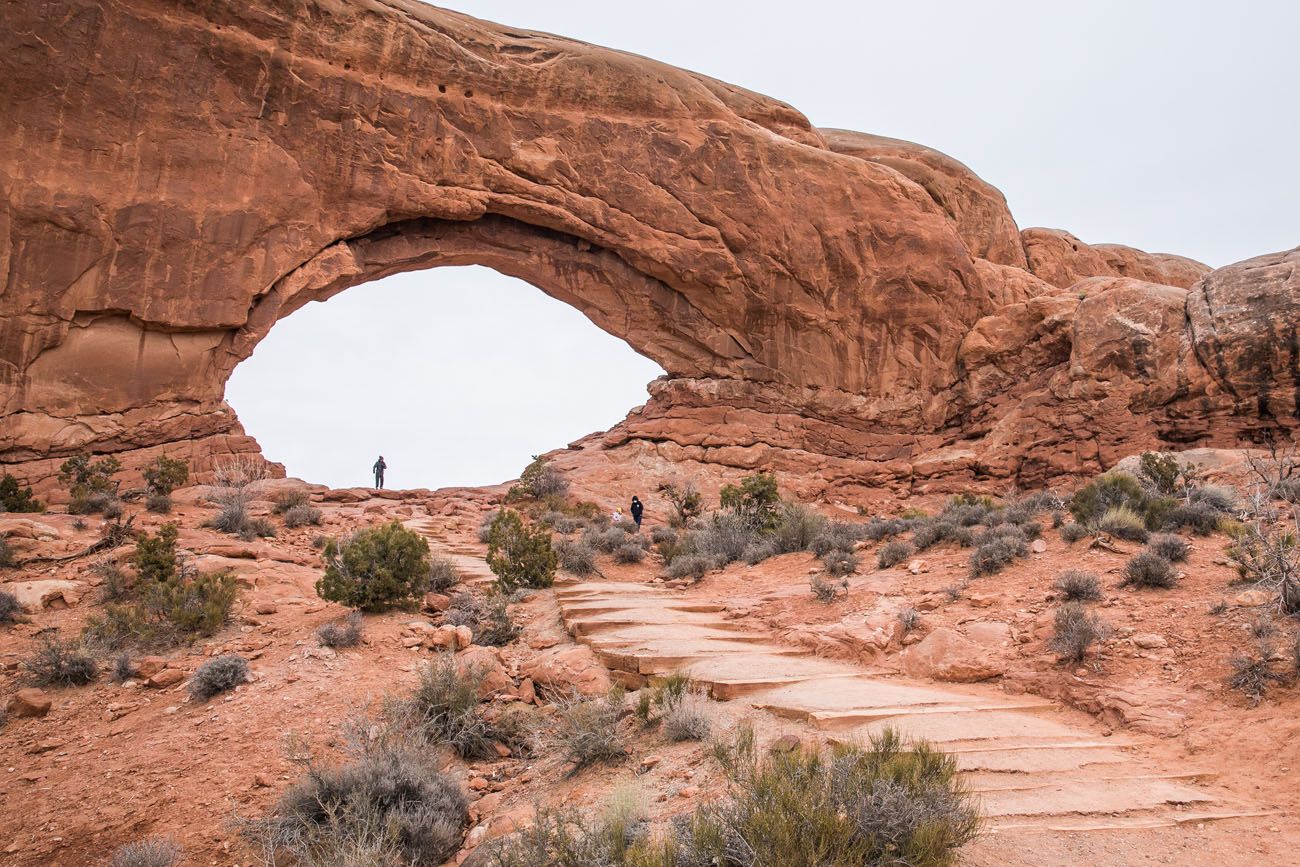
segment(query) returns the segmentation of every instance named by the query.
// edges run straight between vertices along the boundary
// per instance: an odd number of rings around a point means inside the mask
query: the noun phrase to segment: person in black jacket
[[[639,531],[642,521],[642,517],[644,509],[643,505],[637,496],[633,496],[631,502],[630,509],[630,513]]]
[[[384,475],[387,465],[382,455],[380,455],[372,468],[375,479],[375,487],[381,490],[384,486]]]

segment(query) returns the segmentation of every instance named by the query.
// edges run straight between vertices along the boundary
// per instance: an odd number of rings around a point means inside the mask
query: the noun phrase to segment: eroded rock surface
[[[1294,253],[1214,273],[1187,259],[1108,245],[1087,246],[1063,231],[1018,228],[1000,193],[956,160],[918,144],[813,126],[792,106],[651,60],[415,4],[270,0],[243,4],[26,0],[10,5],[0,43],[1,109],[0,306],[0,461],[44,491],[62,458],[79,450],[120,453],[130,468],[163,453],[189,458],[201,473],[213,456],[258,450],[223,399],[225,380],[281,316],[358,284],[403,270],[475,263],[519,277],[571,305],[666,369],[648,404],[587,448],[629,460],[693,461],[733,468],[772,467],[795,475],[804,495],[850,496],[867,489],[1091,472],[1117,454],[1155,445],[1227,444],[1295,417],[1294,372],[1276,348],[1295,334]]]

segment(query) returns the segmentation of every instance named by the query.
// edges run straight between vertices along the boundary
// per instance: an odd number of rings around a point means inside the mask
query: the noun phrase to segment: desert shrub
[[[117,683],[122,683],[136,676],[137,670],[129,653],[123,652],[115,658],[110,676],[113,681]]]
[[[478,540],[484,544],[488,543],[492,526],[498,516],[504,511],[499,509],[487,514],[480,523],[477,533]]]
[[[518,513],[512,510],[504,510],[495,517],[489,536],[486,562],[497,577],[497,582],[504,592],[512,592],[521,587],[549,587],[553,582],[558,558],[552,547],[551,533],[543,527],[527,528]]]
[[[439,593],[445,593],[455,586],[460,582],[460,577],[453,562],[448,558],[440,556],[430,556],[427,589]]]
[[[552,719],[552,727],[542,735],[547,753],[559,756],[572,763],[571,775],[594,763],[616,761],[625,757],[627,753],[623,738],[618,729],[623,704],[621,692],[615,691],[604,697],[586,698],[576,694],[557,698],[556,703],[557,710]]]
[[[1071,569],[1061,573],[1056,580],[1054,586],[1056,590],[1065,601],[1096,601],[1102,599],[1101,584],[1097,575],[1083,570]]]
[[[432,758],[403,744],[372,747],[353,760],[338,767],[325,768],[309,765],[306,773],[282,795],[268,817],[246,824],[245,833],[263,853],[266,864],[284,863],[276,858],[282,854],[301,867],[408,867],[440,864],[451,858],[461,846],[468,817],[467,799],[452,777],[437,771]]]
[[[316,591],[321,598],[366,611],[378,611],[417,601],[427,589],[429,577],[429,549],[422,536],[394,522],[356,532],[341,540],[328,540],[324,553],[326,570],[316,584]]]
[[[856,573],[859,566],[859,558],[853,553],[839,550],[835,550],[827,553],[822,559],[823,565],[827,574],[833,577],[842,577]]]
[[[275,526],[268,519],[259,516],[247,519],[243,527],[238,533],[239,538],[244,541],[250,541],[256,538],[274,538],[276,534]]]
[[[1144,542],[1148,537],[1144,516],[1125,506],[1117,506],[1109,509],[1098,519],[1096,525],[1098,529],[1115,537],[1129,541]]]
[[[1186,559],[1190,551],[1190,545],[1179,536],[1171,534],[1158,534],[1151,536],[1147,544],[1148,548],[1171,562],[1181,562]]]
[[[248,664],[246,659],[238,654],[228,653],[212,659],[200,665],[191,678],[188,689],[189,693],[195,700],[206,701],[220,694],[231,690],[247,681],[248,675]]]
[[[749,565],[756,565],[776,555],[777,551],[774,543],[769,538],[751,542],[746,546],[741,559]]]
[[[809,508],[800,504],[792,503],[782,503],[779,508],[776,522],[769,535],[769,540],[774,554],[782,554],[808,550],[827,524],[826,520]]]
[[[905,634],[910,633],[920,626],[921,618],[921,613],[911,606],[907,606],[900,609],[897,615],[897,619],[902,627]]]
[[[18,614],[22,612],[22,607],[16,595],[6,590],[0,590],[0,624],[8,624],[13,622]]]
[[[228,572],[199,573],[182,565],[176,550],[177,528],[169,522],[154,535],[140,534],[131,561],[136,572],[135,598],[132,602],[107,604],[101,614],[93,615],[87,622],[83,635],[88,642],[104,649],[115,649],[130,645],[165,645],[197,636],[213,634],[225,624],[239,591],[234,576]],[[123,598],[128,595],[125,577],[113,563],[104,561],[92,567],[103,576],[106,597]]]
[[[353,611],[344,617],[322,625],[316,632],[317,641],[321,646],[337,649],[351,648],[360,644],[363,631],[363,620],[360,611]]]
[[[1168,530],[1189,529],[1198,535],[1207,536],[1215,532],[1225,515],[1208,502],[1192,502],[1178,505],[1171,509],[1159,524],[1160,528]]]
[[[598,551],[607,554],[613,554],[620,548],[632,541],[632,533],[619,524],[598,529],[589,527],[582,535],[581,541]]]
[[[701,580],[707,572],[714,567],[714,561],[706,555],[701,554],[688,553],[673,558],[667,569],[668,576],[673,579],[690,578],[697,582]]]
[[[857,543],[862,537],[863,527],[859,524],[847,522],[830,521],[825,523],[814,537],[808,547],[817,557],[823,557],[831,551],[840,551],[851,552],[855,550]]]
[[[597,572],[595,548],[584,538],[582,539],[560,539],[555,541],[553,545],[560,568],[580,577],[585,577]]]
[[[652,844],[646,837],[640,811],[615,805],[593,820],[578,812],[538,808],[533,821],[525,829],[487,843],[484,848],[490,860],[484,861],[484,867],[632,867],[676,867],[696,867],[696,862],[680,862],[661,844]]]
[[[889,568],[899,564],[911,557],[915,551],[914,547],[909,543],[901,540],[892,540],[881,547],[877,554],[877,563],[880,568]]]
[[[955,523],[942,519],[936,519],[924,523],[915,530],[912,540],[913,544],[918,551],[924,551],[938,544],[948,541],[956,541],[962,528]]]
[[[230,497],[219,503],[218,512],[205,525],[220,532],[236,535],[244,533],[249,521],[247,510],[247,504],[242,498]]]
[[[679,538],[679,533],[675,528],[664,525],[654,527],[650,535],[652,542],[657,545],[668,544],[673,544],[677,542]]]
[[[109,867],[174,867],[181,862],[182,850],[175,842],[164,838],[150,838],[129,843],[116,849],[109,863]]]
[[[1243,526],[1228,551],[1228,557],[1235,565],[1241,579],[1277,593],[1282,610],[1290,614],[1300,613],[1300,518],[1290,526],[1278,525],[1268,527],[1255,523]]]
[[[725,485],[720,492],[721,507],[739,517],[751,528],[767,531],[772,529],[779,523],[781,501],[775,476],[771,473],[760,472],[743,478],[739,485]]]
[[[1236,491],[1229,487],[1210,485],[1204,485],[1192,489],[1189,495],[1189,502],[1196,504],[1201,504],[1222,513],[1229,513],[1238,508],[1238,500]],[[1300,478],[1292,480],[1300,485]]]
[[[306,526],[318,526],[322,519],[322,512],[309,504],[300,504],[292,507],[283,513],[283,520],[285,527],[291,529]]]
[[[142,473],[147,492],[152,495],[167,497],[178,488],[183,486],[187,483],[189,476],[189,470],[188,465],[185,461],[164,456],[160,456],[143,469]]]
[[[979,577],[999,572],[1016,558],[1027,556],[1029,550],[1025,534],[1019,525],[1007,524],[1000,524],[981,532],[976,538],[976,547],[970,557],[970,570],[972,577]]]
[[[661,732],[669,742],[702,741],[709,737],[712,724],[711,702],[697,690],[687,689],[665,700],[661,712]]]
[[[1172,496],[1179,493],[1181,480],[1180,463],[1173,455],[1156,452],[1144,452],[1139,457],[1138,475],[1157,495]]]
[[[1271,491],[1272,496],[1292,504],[1300,504],[1300,477],[1292,477],[1280,481],[1275,484]]]
[[[834,601],[841,593],[847,593],[848,587],[847,579],[843,579],[839,582],[831,582],[818,573],[810,577],[810,588],[814,596],[820,601],[828,604]]]
[[[838,746],[827,756],[804,750],[772,755],[760,762],[752,746],[752,735],[725,758],[731,784],[729,797],[700,807],[690,821],[680,825],[675,847],[687,864],[758,865],[883,865],[935,867],[952,863],[955,850],[976,836],[979,828],[978,806],[961,782],[954,759],[920,741],[907,748],[894,730],[886,730],[862,746]]]
[[[515,499],[527,497],[540,500],[550,497],[561,497],[567,492],[569,484],[561,472],[554,467],[542,456],[534,456],[532,460],[521,474],[518,483],[511,488],[508,497]]]
[[[1169,560],[1153,550],[1145,549],[1136,554],[1125,564],[1121,586],[1133,586],[1141,588],[1172,588],[1177,580],[1175,571]]]
[[[484,758],[493,755],[494,728],[481,713],[479,695],[484,673],[472,666],[459,666],[453,654],[444,653],[421,668],[418,683],[411,696],[404,701],[402,708],[405,718],[418,734],[431,744],[447,744],[463,758]]]
[[[1229,661],[1231,671],[1228,680],[1230,686],[1246,695],[1252,706],[1258,704],[1265,698],[1268,691],[1275,684],[1285,683],[1287,679],[1284,674],[1275,670],[1267,652],[1234,654]]]
[[[749,519],[735,512],[715,513],[703,527],[683,536],[683,553],[701,554],[709,558],[714,565],[721,567],[744,558],[746,550],[756,543],[765,542],[763,534],[753,526]]]
[[[692,481],[663,481],[657,488],[668,500],[672,508],[669,518],[670,523],[675,527],[686,527],[692,519],[703,513],[703,498]]]
[[[892,538],[909,531],[913,525],[910,521],[898,518],[885,519],[879,518],[873,518],[861,527],[862,538],[872,541],[879,541]]]
[[[273,500],[272,513],[276,515],[284,515],[296,508],[310,505],[310,494],[304,490],[299,489],[285,491],[277,495]]]
[[[94,681],[99,675],[98,666],[94,658],[79,645],[62,641],[56,636],[47,636],[30,657],[23,661],[23,666],[34,683],[41,686],[51,685],[64,686],[82,685]]]
[[[109,499],[116,499],[118,484],[112,477],[121,470],[120,461],[114,457],[103,458],[97,461],[92,461],[89,455],[84,453],[67,459],[63,462],[58,473],[58,479],[68,490],[71,500],[68,512],[75,514],[83,514],[100,509],[87,509],[88,498],[96,494],[107,495]]]
[[[69,507],[70,511],[79,514],[101,514],[105,519],[115,520],[122,515],[123,508],[122,503],[115,493],[95,491],[87,494],[79,500],[74,501]]]
[[[1048,646],[1061,657],[1061,661],[1076,664],[1083,661],[1092,645],[1106,636],[1109,632],[1107,625],[1081,602],[1069,600],[1057,608],[1054,621],[1054,633]]]
[[[521,631],[509,615],[507,597],[499,593],[493,593],[488,596],[478,608],[473,622],[469,624],[473,633],[474,643],[483,646],[504,646],[515,640]]]
[[[641,545],[634,542],[629,542],[619,547],[615,552],[615,559],[618,563],[625,564],[632,564],[641,562],[644,558],[645,554],[645,550]]]
[[[1092,534],[1092,531],[1080,523],[1072,522],[1061,527],[1060,532],[1061,538],[1068,544],[1072,544]]]
[[[995,502],[990,497],[978,497],[968,494],[951,497],[940,514],[936,516],[936,520],[948,522],[961,526],[973,526],[986,523],[997,510]]]
[[[570,534],[583,529],[586,525],[586,521],[582,518],[566,515],[562,513],[548,513],[549,520],[544,521],[557,532],[563,534]]]
[[[1098,521],[1107,511],[1119,507],[1126,507],[1140,514],[1144,514],[1148,498],[1140,482],[1129,474],[1113,470],[1099,476],[1074,494],[1069,503],[1069,510],[1078,523],[1087,524]]]
[[[6,537],[0,535],[0,567],[8,568],[16,565],[16,559]]]
[[[145,503],[146,509],[152,513],[161,514],[169,514],[172,509],[172,502],[170,496],[166,494],[151,493],[146,496]]]
[[[0,512],[17,513],[26,513],[39,512],[43,510],[43,504],[35,498],[30,486],[21,486],[16,478],[10,474],[6,473],[0,479]]]

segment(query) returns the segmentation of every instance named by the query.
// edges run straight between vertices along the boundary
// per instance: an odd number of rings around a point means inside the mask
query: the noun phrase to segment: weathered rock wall
[[[821,491],[873,484],[1078,473],[1129,447],[1235,438],[1248,426],[1294,418],[1283,359],[1237,342],[1261,334],[1250,312],[1221,316],[1233,279],[1197,284],[1196,322],[1177,307],[1205,266],[1121,247],[1089,247],[1062,232],[1018,229],[1000,193],[957,161],[917,144],[815,127],[787,104],[660,63],[550,35],[514,30],[417,3],[356,0],[123,0],[8,3],[0,47],[0,439],[0,461],[41,485],[63,457],[80,450],[121,453],[130,465],[165,450],[203,463],[214,454],[257,450],[223,400],[225,380],[279,319],[304,304],[393,272],[451,264],[483,264],[532,282],[665,367],[648,404],[610,432],[602,446],[738,467],[775,466]],[[1295,291],[1274,293],[1280,272],[1252,284],[1276,318],[1295,308]],[[1267,393],[1265,418],[1242,396]]]

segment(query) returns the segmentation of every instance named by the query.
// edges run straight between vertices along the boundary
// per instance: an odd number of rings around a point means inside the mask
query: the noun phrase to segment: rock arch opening
[[[664,371],[621,340],[592,325],[577,309],[547,296],[525,281],[470,264],[394,274],[355,287],[321,304],[310,304],[283,318],[232,373],[225,396],[268,459],[282,463],[290,475],[339,488],[367,484],[375,453],[383,453],[389,465],[388,485],[402,488],[492,484],[513,477],[534,453],[555,448],[619,422],[630,408],[647,400],[646,384]]]

